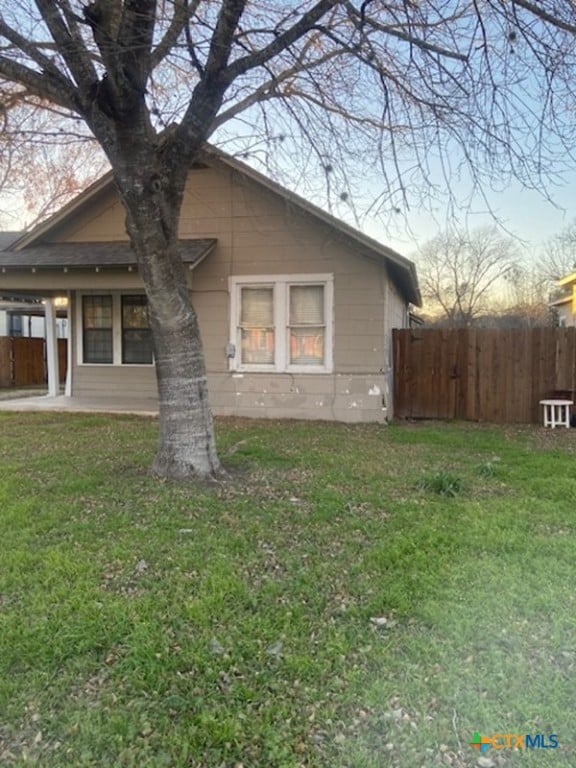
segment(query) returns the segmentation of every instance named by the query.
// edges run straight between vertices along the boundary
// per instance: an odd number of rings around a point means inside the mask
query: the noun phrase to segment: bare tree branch
[[[340,4],[342,0],[321,0],[316,5],[300,17],[297,23],[282,33],[277,34],[276,39],[271,43],[260,50],[237,60],[227,67],[224,75],[229,83],[249,70],[263,65],[288,48],[310,31],[322,17],[332,9]]]
[[[188,24],[190,18],[195,12],[201,0],[193,0],[192,4],[190,7],[187,0],[174,0],[173,4],[174,8],[172,18],[169,26],[164,35],[152,52],[151,65],[154,70],[168,56],[180,37],[184,32]]]
[[[0,55],[0,77],[19,83],[25,86],[28,91],[36,96],[52,101],[60,106],[73,111],[78,110],[77,93],[71,83],[65,80],[64,76],[59,77],[53,76],[49,72],[39,73],[3,55]]]
[[[238,23],[246,5],[246,0],[223,0],[211,40],[210,48],[204,72],[204,78],[211,80],[216,77],[220,78],[228,63]]]
[[[367,35],[368,31],[377,32],[406,42],[428,52],[438,54],[439,57],[452,59],[463,62],[468,61],[468,55],[457,50],[448,48],[431,43],[421,38],[416,35],[406,31],[406,20],[399,19],[395,25],[386,24],[388,25],[380,24],[377,20],[368,18],[363,14],[355,9],[350,2],[346,4],[350,18],[353,22],[357,30]],[[444,21],[448,24],[450,20],[447,17]],[[413,29],[411,24],[408,29]]]
[[[546,22],[554,27],[570,33],[576,36],[576,15],[573,3],[564,3],[563,7],[568,9],[568,11],[572,17],[573,21],[567,21],[559,15],[559,11],[562,6],[552,6],[551,10],[547,11],[544,3],[537,5],[527,0],[514,0],[514,7],[522,8],[530,12],[533,16]]]
[[[87,89],[97,78],[95,69],[76,25],[68,26],[57,4],[49,0],[36,0],[36,4],[60,54],[63,58],[78,86]],[[68,5],[67,15],[69,19],[73,16]],[[67,6],[66,1],[63,6]]]

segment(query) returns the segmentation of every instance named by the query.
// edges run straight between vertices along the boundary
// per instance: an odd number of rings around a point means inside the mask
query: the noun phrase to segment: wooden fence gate
[[[449,330],[427,329],[393,330],[394,370],[394,410],[397,418],[450,418],[501,423],[538,423],[541,419],[539,400],[557,393],[576,401],[576,328],[534,328],[530,329],[465,329]]]
[[[0,387],[21,387],[42,385],[47,382],[47,374],[45,340],[41,338],[17,337],[0,337]],[[58,339],[58,348],[60,383],[65,383],[67,368],[67,339]]]

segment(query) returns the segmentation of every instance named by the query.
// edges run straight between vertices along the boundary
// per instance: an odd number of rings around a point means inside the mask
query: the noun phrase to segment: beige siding
[[[140,402],[144,400],[156,401],[157,393],[154,371],[152,367],[128,365],[121,366],[103,365],[77,365],[73,374],[73,395],[80,397],[104,398],[118,396],[125,399],[132,397]]]
[[[211,374],[209,378],[211,404],[216,415],[234,415],[250,417],[293,418],[351,422],[384,421],[386,414],[382,406],[382,376],[378,374],[368,375],[321,374],[317,375],[259,374]]]
[[[405,304],[387,278],[384,264],[355,253],[344,236],[242,175],[215,161],[213,168],[192,170],[186,190],[180,229],[181,238],[217,238],[216,250],[194,270],[191,281],[193,301],[199,316],[207,362],[212,404],[216,413],[255,416],[333,419],[348,421],[383,421],[386,416],[386,371],[390,364],[390,328],[404,323]],[[225,350],[230,334],[229,278],[247,275],[293,275],[310,273],[334,275],[334,374],[237,374],[230,372]],[[134,398],[147,399],[156,396],[153,369],[139,366],[86,366],[79,363],[75,346],[73,350],[73,393],[80,396],[97,396],[132,393]],[[114,195],[102,193],[93,206],[59,228],[58,241],[116,240],[125,238],[123,209]],[[99,274],[69,273],[35,275],[33,284],[47,288],[78,289],[132,289],[142,286],[136,274],[103,269]]]
[[[96,242],[115,241],[127,239],[125,225],[125,212],[117,195],[113,188],[109,188],[97,195],[88,209],[84,209],[67,219],[50,238],[50,242]]]

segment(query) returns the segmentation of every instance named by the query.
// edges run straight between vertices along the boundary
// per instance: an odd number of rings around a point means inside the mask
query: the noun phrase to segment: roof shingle
[[[81,269],[103,267],[120,267],[137,266],[136,256],[128,241],[119,241],[115,242],[102,242],[60,243],[30,246],[19,251],[0,250],[0,267],[16,269],[29,268],[72,268]],[[193,266],[211,252],[217,241],[213,239],[180,240],[180,250],[183,262]]]

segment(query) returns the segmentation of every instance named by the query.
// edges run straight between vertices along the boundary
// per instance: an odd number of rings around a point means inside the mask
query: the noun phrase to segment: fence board
[[[538,423],[541,418],[539,400],[556,392],[563,392],[576,401],[576,328],[533,328],[529,329],[406,329],[393,331],[394,367],[394,399],[396,416],[400,418],[453,418],[501,423]]]
[[[0,387],[12,387],[41,386],[47,382],[47,373],[45,355],[45,341],[41,338],[19,337],[0,337]],[[58,339],[58,350],[60,383],[65,383],[67,368],[67,339]]]
[[[13,386],[27,386],[40,384],[44,383],[45,379],[44,346],[44,339],[40,338],[30,338],[16,337],[12,339],[13,361]]]
[[[63,338],[59,338],[57,341],[58,350],[59,370],[59,380],[60,384],[64,384],[66,380],[68,359],[67,346],[67,339]]]
[[[8,337],[0,337],[0,387],[7,387],[11,386],[12,377],[11,370],[11,339]]]

